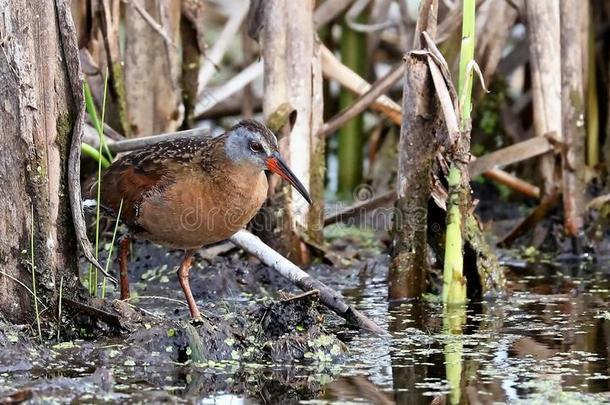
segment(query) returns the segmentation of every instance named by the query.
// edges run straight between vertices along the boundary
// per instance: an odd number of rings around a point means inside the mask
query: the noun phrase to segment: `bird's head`
[[[243,120],[233,127],[227,134],[227,140],[225,146],[227,156],[234,162],[238,164],[245,164],[259,170],[268,170],[277,174],[293,186],[304,198],[307,202],[311,204],[311,199],[307,190],[287,165],[280,155],[277,140],[274,134],[265,125],[253,120]]]

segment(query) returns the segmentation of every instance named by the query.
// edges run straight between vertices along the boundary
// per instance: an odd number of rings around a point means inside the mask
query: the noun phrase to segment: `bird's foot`
[[[191,319],[190,322],[193,326],[199,326],[203,325],[204,321],[203,317],[200,314],[198,317],[194,318]]]

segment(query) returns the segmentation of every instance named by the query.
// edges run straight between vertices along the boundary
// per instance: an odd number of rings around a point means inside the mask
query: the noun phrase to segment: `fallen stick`
[[[486,178],[497,181],[498,183],[503,184],[507,186],[511,189],[531,198],[539,199],[541,194],[540,188],[529,183],[523,180],[504,171],[497,169],[493,169],[488,171],[483,174]]]
[[[372,86],[365,80],[356,73],[346,66],[325,46],[320,45],[322,61],[323,73],[327,79],[335,80],[340,84],[357,95],[361,96],[370,90]],[[380,95],[371,105],[371,109],[382,113],[390,118],[397,125],[401,125],[402,109],[398,104],[386,95]]]
[[[201,93],[195,108],[195,116],[198,117],[219,103],[230,97],[241,90],[247,85],[263,74],[263,60],[252,63],[238,74],[221,86],[217,88],[205,90]]]
[[[550,152],[554,150],[554,146],[547,138],[543,137],[535,137],[506,147],[489,153],[476,159],[470,163],[469,170],[472,177],[476,176],[492,169],[498,169],[516,163]]]
[[[392,204],[396,201],[397,197],[396,191],[392,190],[374,198],[355,204],[330,215],[325,216],[324,221],[324,226],[328,226],[337,223],[345,223],[349,220],[369,211],[380,207]]]
[[[545,218],[550,210],[556,205],[559,200],[561,193],[555,190],[542,198],[540,204],[526,217],[518,224],[506,235],[497,243],[497,246],[503,248],[509,248],[515,240],[529,231],[534,228],[534,226]]]
[[[336,131],[347,122],[364,111],[381,96],[403,77],[406,67],[406,63],[402,62],[388,73],[371,86],[369,90],[358,98],[352,105],[340,112],[327,122],[323,124],[318,136],[323,137],[328,136]]]
[[[323,304],[343,318],[349,323],[359,327],[381,335],[388,334],[381,327],[348,304],[341,295],[321,282],[315,279],[277,252],[264,243],[260,238],[245,230],[240,230],[229,239],[244,250],[260,259],[263,263],[272,268],[285,278],[304,291],[309,291],[318,290],[320,300]]]

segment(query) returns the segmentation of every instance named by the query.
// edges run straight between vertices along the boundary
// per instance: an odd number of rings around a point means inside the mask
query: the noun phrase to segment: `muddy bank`
[[[62,398],[66,401],[96,399],[114,401],[124,398],[159,401],[182,396],[202,396],[219,391],[284,398],[289,402],[305,397],[316,397],[322,382],[345,357],[346,346],[328,330],[342,321],[319,304],[316,294],[303,294],[267,268],[236,253],[206,259],[199,255],[191,274],[191,287],[204,316],[203,322],[191,323],[175,271],[181,253],[169,253],[145,243],[136,244],[130,271],[132,298],[127,302],[108,300],[86,314],[66,304],[61,327],[61,343],[54,340],[41,345],[35,341],[32,327],[0,325],[0,403],[13,403],[29,398],[43,402],[47,398]],[[119,327],[113,327],[97,311],[114,316]],[[272,365],[290,365],[290,369],[274,370]],[[299,368],[317,370],[301,376]],[[110,287],[108,297],[113,298],[117,293]],[[72,327],[77,316],[81,329]]]
[[[197,255],[190,277],[192,290],[204,317],[202,323],[192,324],[176,274],[176,268],[181,259],[181,252],[170,252],[146,243],[136,243],[130,265],[131,299],[126,302],[117,302],[117,288],[109,285],[105,301],[93,301],[88,311],[64,302],[61,324],[43,322],[44,346],[36,341],[35,325],[2,328],[0,339],[0,403],[14,403],[31,397],[36,403],[51,400],[63,402],[98,400],[113,402],[121,400],[138,401],[174,401],[180,398],[200,398],[219,393],[243,396],[270,403],[293,403],[300,400],[319,397],[325,384],[333,379],[349,356],[346,346],[337,336],[347,343],[360,334],[345,327],[343,319],[319,305],[316,294],[303,294],[287,281],[257,261],[230,247],[215,247],[217,253],[206,251]],[[383,278],[386,258],[381,252],[380,244],[363,235],[347,240],[342,234],[330,240],[340,266],[317,264],[309,270],[332,287],[350,293],[366,291],[366,280],[372,273]],[[361,304],[359,297],[351,297],[351,303]],[[60,340],[54,337],[59,328]]]
[[[120,337],[99,339],[90,341],[79,340],[41,346],[24,335],[32,332],[26,329],[7,332],[4,324],[0,339],[0,403],[14,403],[29,398],[43,402],[47,399],[60,398],[64,401],[99,399],[113,401],[124,398],[159,401],[177,396],[204,396],[218,391],[257,394],[263,391],[272,398],[296,399],[302,396],[315,396],[320,388],[319,382],[309,376],[298,376],[298,367],[312,367],[320,373],[330,374],[333,367],[344,358],[345,345],[324,330],[324,317],[320,312],[315,293],[300,297],[249,304],[237,313],[207,313],[203,322],[195,323],[153,316],[131,308],[122,313],[130,318],[125,325],[135,330]],[[293,372],[269,370],[272,364],[291,365],[296,367]],[[116,302],[115,306],[123,308],[125,303]]]

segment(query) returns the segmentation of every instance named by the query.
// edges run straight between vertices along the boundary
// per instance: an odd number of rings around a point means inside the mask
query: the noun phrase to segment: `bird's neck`
[[[230,184],[238,185],[247,187],[251,187],[255,184],[262,172],[259,168],[249,164],[230,163],[225,166],[221,172],[222,173],[221,180],[228,182]]]

